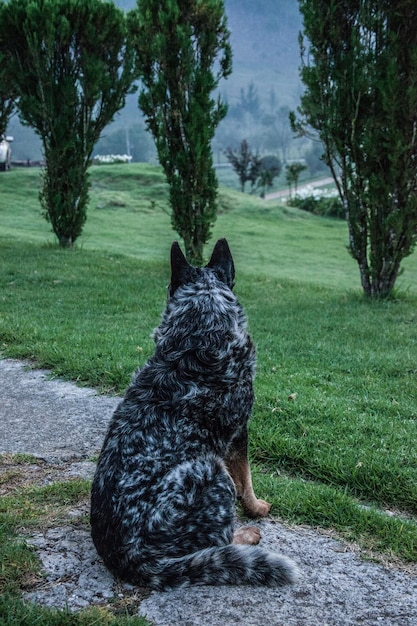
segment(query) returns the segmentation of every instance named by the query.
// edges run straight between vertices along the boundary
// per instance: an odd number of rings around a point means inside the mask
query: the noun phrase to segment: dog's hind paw
[[[252,526],[244,526],[235,531],[232,543],[236,545],[257,545],[260,540],[260,532],[259,528]]]

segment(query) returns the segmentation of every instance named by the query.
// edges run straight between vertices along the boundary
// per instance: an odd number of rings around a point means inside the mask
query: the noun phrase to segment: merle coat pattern
[[[204,269],[189,266],[176,241],[171,248],[171,279],[167,306],[160,325],[155,332],[156,352],[137,373],[113,416],[99,459],[92,489],[91,508],[92,536],[96,547],[108,568],[124,580],[158,589],[166,589],[193,584],[249,584],[275,586],[294,581],[297,569],[289,559],[247,544],[259,543],[259,531],[249,525],[233,533],[236,494],[246,513],[252,516],[267,515],[270,506],[254,496],[247,457],[247,423],[252,409],[255,350],[247,331],[244,314],[233,293],[234,267],[227,241],[223,239],[217,242],[210,261]]]

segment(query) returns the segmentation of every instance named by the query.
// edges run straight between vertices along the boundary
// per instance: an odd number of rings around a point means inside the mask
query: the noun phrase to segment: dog
[[[234,532],[236,495],[248,516],[267,516],[271,505],[255,496],[247,457],[248,439],[247,425],[254,399],[255,349],[247,331],[244,313],[232,291],[234,283],[234,263],[226,239],[220,239],[215,246],[209,263],[203,268],[192,267],[186,260],[177,241],[171,247],[171,278],[166,309],[159,327],[154,331],[155,351],[143,368],[138,370],[113,416],[99,458],[91,492],[91,527],[94,544],[109,570],[121,579],[157,590],[166,590],[196,584],[214,585],[241,584],[277,586],[293,582],[297,576],[297,568],[290,558],[255,547],[261,537],[256,527],[244,526]]]

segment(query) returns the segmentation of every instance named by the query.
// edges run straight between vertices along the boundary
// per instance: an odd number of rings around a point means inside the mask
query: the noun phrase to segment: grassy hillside
[[[348,240],[346,224],[342,221],[319,218],[302,211],[281,206],[279,201],[267,201],[245,194],[222,188],[220,194],[220,209],[213,233],[212,242],[219,237],[227,237],[236,261],[238,276],[242,273],[288,279],[334,287],[345,291],[360,290],[359,274],[356,264],[346,250]],[[91,167],[91,190],[87,221],[83,235],[76,246],[85,250],[99,249],[147,260],[152,259],[166,264],[170,243],[179,236],[171,229],[167,190],[160,168],[144,164]],[[40,172],[34,169],[14,169],[0,178],[0,209],[1,233],[4,237],[55,246],[55,239],[50,227],[40,214],[38,195]],[[404,273],[397,283],[401,290],[417,291],[417,254],[404,261]],[[209,256],[212,243],[206,247]]]

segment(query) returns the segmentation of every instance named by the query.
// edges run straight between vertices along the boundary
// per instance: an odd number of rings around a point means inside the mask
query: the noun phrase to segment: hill
[[[220,207],[212,238],[227,237],[229,241],[240,272],[268,278],[296,280],[306,284],[316,284],[322,287],[329,286],[343,291],[360,289],[359,276],[356,264],[347,252],[348,235],[346,223],[341,220],[318,217],[300,210],[283,206],[279,200],[268,201],[222,187],[219,192]],[[171,228],[167,189],[161,168],[146,164],[92,166],[91,171],[92,185],[85,229],[76,247],[90,250],[105,249],[110,254],[122,254],[148,261],[166,262],[169,246],[178,236]],[[1,209],[2,237],[55,246],[55,239],[46,221],[41,217],[38,198],[39,169],[13,169],[1,176]],[[404,261],[405,272],[398,282],[398,288],[417,290],[417,254]]]

